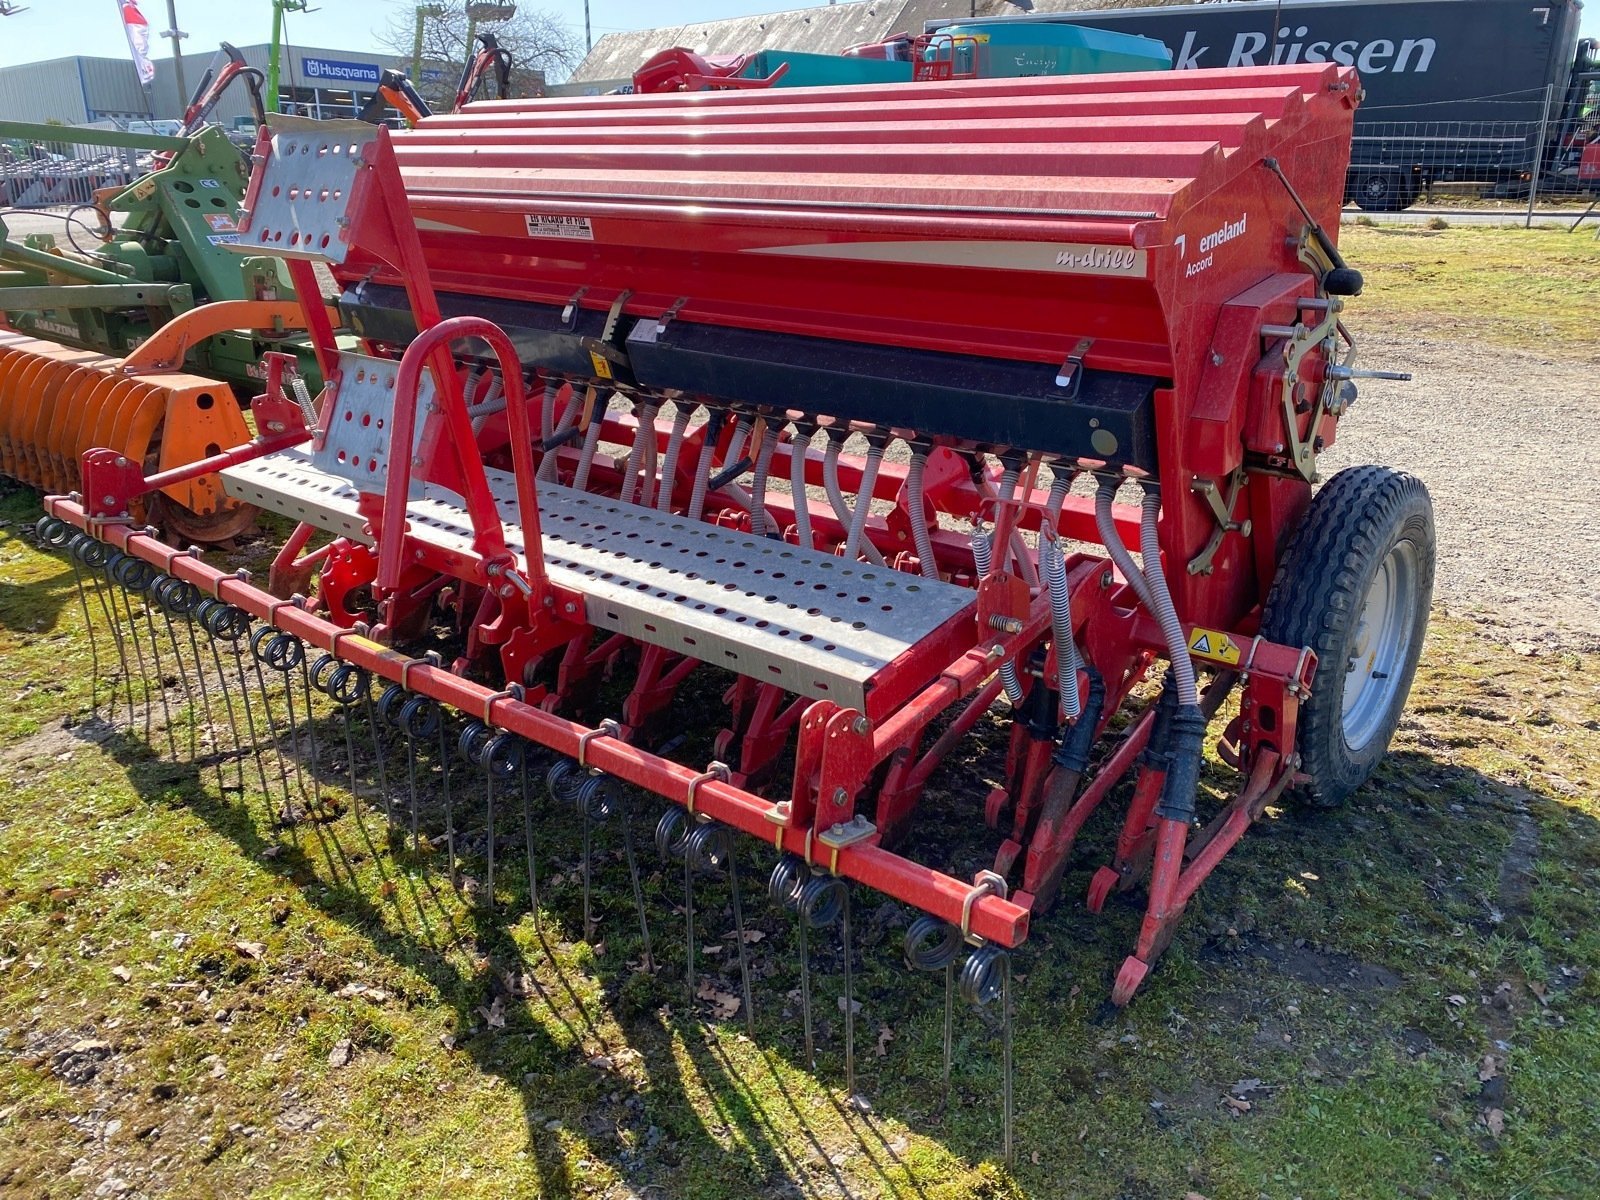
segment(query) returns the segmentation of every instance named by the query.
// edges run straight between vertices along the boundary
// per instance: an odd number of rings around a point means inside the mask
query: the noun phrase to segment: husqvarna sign
[[[338,84],[364,84],[376,87],[380,82],[381,74],[380,67],[375,64],[305,57],[301,61],[302,71],[306,80]]]

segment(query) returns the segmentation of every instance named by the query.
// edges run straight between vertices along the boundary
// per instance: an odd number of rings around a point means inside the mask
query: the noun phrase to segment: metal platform
[[[966,588],[864,564],[543,482],[538,489],[547,570],[553,582],[586,594],[588,622],[805,695],[862,709],[874,675],[975,602],[975,593]],[[317,468],[303,452],[290,451],[223,470],[224,488],[235,498],[370,545],[355,488],[342,477]],[[472,537],[459,496],[430,485],[407,508],[413,538],[455,552],[470,551]],[[491,469],[487,472],[512,551],[523,551],[512,475]]]

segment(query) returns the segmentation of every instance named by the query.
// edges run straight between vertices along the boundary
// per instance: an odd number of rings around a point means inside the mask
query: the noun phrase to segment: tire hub
[[[1410,541],[1396,542],[1382,562],[1368,590],[1351,639],[1351,652],[1344,681],[1342,721],[1345,740],[1351,751],[1359,751],[1381,733],[1394,707],[1410,652],[1413,633],[1412,616],[1417,600],[1418,568],[1416,549]]]

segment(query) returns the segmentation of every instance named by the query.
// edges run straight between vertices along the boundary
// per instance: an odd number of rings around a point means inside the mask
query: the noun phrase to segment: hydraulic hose
[[[884,448],[881,442],[875,439],[870,442],[847,537],[844,556],[847,560],[855,561],[859,555],[874,489],[884,455]]]
[[[706,429],[706,438],[702,444],[696,468],[694,483],[687,515],[693,520],[699,520],[703,512],[717,440],[725,420],[725,414],[720,410],[711,410]]]
[[[835,431],[830,429],[828,433],[823,468],[824,487],[831,505],[840,524],[848,530],[854,522],[854,513],[843,496],[838,476],[838,460],[845,436],[837,436]],[[886,565],[882,556],[870,541],[865,544],[865,552],[869,560],[880,567]]]
[[[810,445],[810,436],[797,421],[793,427],[790,443],[790,482],[799,546],[808,550],[814,548],[805,473],[806,455]]]
[[[767,535],[769,520],[766,510],[766,498],[772,457],[778,443],[779,429],[775,423],[767,423],[765,428],[754,466],[750,508],[752,533],[759,537]]]
[[[1173,603],[1161,563],[1158,527],[1158,518],[1161,502],[1159,491],[1147,486],[1143,497],[1141,531],[1141,552],[1144,564],[1144,574],[1149,587],[1152,613],[1160,624],[1168,648],[1180,708],[1198,706],[1198,697],[1194,669],[1181,623]]]
[[[938,568],[935,559],[931,533],[928,527],[925,511],[925,488],[924,479],[927,457],[923,451],[913,448],[907,479],[907,491],[910,521],[914,546],[923,576],[932,579],[938,579]]]
[[[675,417],[662,463],[661,480],[655,507],[659,512],[670,513],[674,481],[683,442],[694,407],[685,401],[676,405]]]
[[[1155,615],[1155,606],[1147,581],[1124,544],[1116,528],[1111,507],[1118,487],[1116,480],[1103,480],[1096,494],[1095,513],[1097,528],[1102,541],[1112,560],[1150,612]]]

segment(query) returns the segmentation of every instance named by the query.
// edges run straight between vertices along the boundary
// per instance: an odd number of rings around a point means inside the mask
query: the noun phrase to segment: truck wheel
[[[1363,211],[1388,213],[1402,211],[1410,206],[1414,199],[1399,175],[1390,173],[1371,173],[1359,176],[1352,191],[1355,202]]]
[[[1335,807],[1364,783],[1384,756],[1406,703],[1426,631],[1435,569],[1435,533],[1431,498],[1420,478],[1384,467],[1363,465],[1339,472],[1318,492],[1279,566],[1264,609],[1261,633],[1270,640],[1289,646],[1310,646],[1319,657],[1309,699],[1300,706],[1297,746],[1308,783],[1297,790],[1301,798],[1318,807]]]

